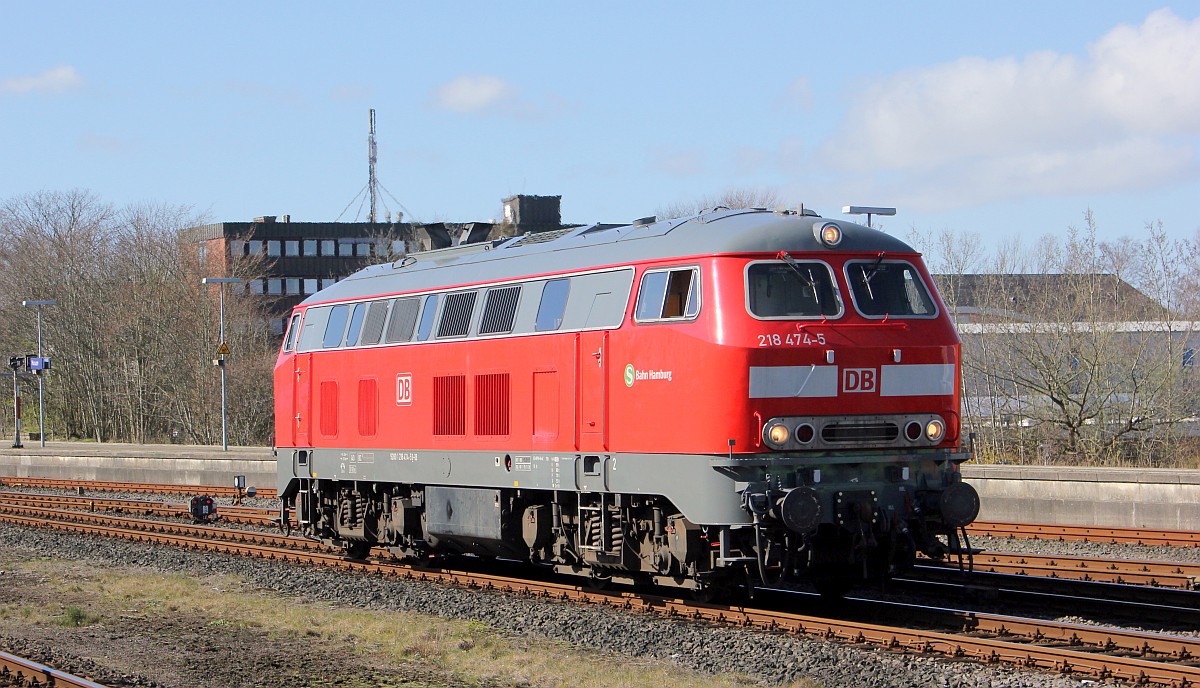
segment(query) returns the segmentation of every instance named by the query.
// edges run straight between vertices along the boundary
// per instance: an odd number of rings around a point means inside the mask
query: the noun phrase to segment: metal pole
[[[44,367],[38,373],[39,427],[40,445],[43,449],[46,445],[45,434],[44,407],[44,390],[43,385]],[[42,331],[42,306],[38,304],[37,309],[38,349],[38,357],[40,360],[43,356]]]
[[[19,449],[23,448],[20,438],[21,425],[20,420],[21,416],[19,387],[18,378],[18,370],[14,367],[12,372],[14,384],[14,420],[15,422],[13,449]]]
[[[226,371],[224,357],[220,355],[221,395],[222,442],[223,451],[228,451],[227,428],[227,410]],[[225,286],[225,283],[220,283],[219,300],[220,341],[223,345],[225,341],[225,328],[223,298]]]

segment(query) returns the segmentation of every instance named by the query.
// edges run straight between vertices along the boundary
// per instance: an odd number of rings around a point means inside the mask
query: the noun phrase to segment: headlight
[[[814,233],[817,239],[826,247],[835,247],[842,241],[842,231],[836,223],[826,223],[814,225]]]
[[[801,444],[809,444],[815,437],[815,429],[811,424],[803,423],[798,425],[795,433],[796,441]]]
[[[776,448],[780,448],[787,443],[790,437],[790,432],[786,426],[777,422],[765,428],[764,438],[768,444]]]
[[[904,432],[905,438],[911,442],[918,441],[921,437],[923,430],[923,428],[920,422],[914,420],[909,422],[905,425]]]
[[[941,441],[945,434],[945,428],[944,424],[941,420],[935,419],[930,421],[926,424],[925,431],[927,438],[931,441],[936,443]]]

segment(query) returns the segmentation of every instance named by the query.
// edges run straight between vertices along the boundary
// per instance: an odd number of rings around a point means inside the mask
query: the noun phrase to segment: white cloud
[[[1196,174],[1194,136],[1200,132],[1200,19],[1185,21],[1166,9],[1151,13],[1140,27],[1118,26],[1089,47],[1086,59],[1045,51],[1018,58],[993,59],[969,58],[882,78],[863,87],[839,133],[820,148],[820,161],[846,171],[906,177],[893,184],[898,192],[922,198],[931,208],[1043,194],[1082,193],[1142,188]]]
[[[84,81],[72,66],[64,65],[44,71],[38,75],[19,77],[0,81],[0,93],[60,93],[83,86]]]
[[[503,107],[515,98],[515,90],[504,80],[492,75],[461,75],[438,87],[434,95],[434,103],[439,108],[461,113],[481,113],[496,110]]]

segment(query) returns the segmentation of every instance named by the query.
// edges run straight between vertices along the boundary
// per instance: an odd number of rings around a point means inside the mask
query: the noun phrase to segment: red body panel
[[[703,304],[695,320],[641,324],[632,319],[642,270],[665,263],[641,264],[621,327],[611,330],[539,334],[281,354],[275,372],[276,446],[311,447],[576,452],[623,452],[725,454],[732,439],[735,453],[761,452],[761,420],[775,416],[937,413],[947,419],[946,447],[958,440],[959,340],[939,298],[937,319],[869,320],[855,313],[842,270],[842,260],[875,256],[826,253],[816,257],[831,264],[845,302],[845,313],[836,320],[757,320],[747,312],[744,273],[748,261],[774,259],[773,255],[710,257],[670,263],[701,266]],[[955,392],[951,395],[882,397],[877,391],[847,391],[845,370],[878,378],[880,367],[898,362],[906,364],[949,364],[955,367]],[[836,398],[749,398],[750,367],[828,365],[830,353],[841,371]],[[933,284],[917,255],[897,256],[916,265],[927,285]],[[375,380],[376,402],[363,396],[362,380]],[[461,427],[463,434],[434,434],[435,427]],[[411,396],[400,393],[406,377],[411,380]]]

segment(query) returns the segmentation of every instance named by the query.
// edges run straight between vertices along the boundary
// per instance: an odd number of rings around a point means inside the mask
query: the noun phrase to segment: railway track
[[[602,592],[564,584],[460,571],[428,569],[384,561],[352,561],[320,545],[299,538],[242,530],[225,529],[13,504],[0,504],[0,520],[28,527],[50,528],[148,543],[169,544],[185,548],[373,574],[404,580],[436,582],[471,589],[503,591],[551,599],[600,605],[675,618],[873,645],[895,651],[929,653],[988,662],[998,662],[1101,679],[1110,678],[1134,683],[1173,686],[1200,686],[1200,667],[1192,665],[1200,655],[1200,640],[1164,635],[965,612],[920,609],[920,616],[911,611],[908,616],[929,619],[933,610],[952,631],[917,629],[803,615],[785,611],[687,602],[674,598],[630,592]]]
[[[37,662],[4,652],[0,652],[0,686],[21,686],[31,688],[39,687],[46,688],[106,688],[102,684],[45,666]]]
[[[1064,526],[1047,524],[979,521],[967,527],[970,535],[1017,539],[1039,539],[1063,541],[1083,541],[1114,544],[1134,544],[1175,547],[1200,547],[1200,532],[1177,530],[1165,530],[1155,531],[1131,528],[1088,526]],[[0,477],[0,486],[53,488],[58,489],[81,489],[89,491],[112,491],[140,493],[193,495],[199,493],[222,497],[234,497],[237,493],[235,488],[228,486],[132,483],[86,480],[67,480],[40,478]],[[271,488],[258,488],[257,497],[265,499],[277,499],[277,491]]]
[[[179,494],[183,495],[206,494],[210,496],[233,497],[237,495],[237,490],[230,486],[153,484],[149,483],[127,483],[106,481],[11,477],[0,477],[0,486],[23,487],[35,487],[72,490],[81,489],[88,491],[106,491],[159,494]],[[272,488],[256,488],[258,498],[269,499],[277,499],[277,491]]]
[[[1062,579],[1137,586],[1191,590],[1200,589],[1200,565],[1166,562],[991,552],[984,552],[974,556],[974,572],[1004,574],[1037,578]],[[0,493],[0,501],[12,504],[160,517],[191,518],[188,506],[155,501],[18,493]],[[217,508],[216,521],[279,528],[279,513],[273,509],[221,505]],[[922,570],[939,579],[959,573],[952,563],[921,559]]]
[[[1189,564],[1177,562],[1111,559],[1062,555],[1049,555],[984,551],[973,556],[973,573],[991,573],[1055,579],[1063,579],[1127,585],[1195,590],[1200,588],[1200,564]],[[958,572],[956,563],[948,561],[937,561],[921,558],[918,562],[926,569],[944,568]]]
[[[1092,526],[1067,526],[1044,524],[1005,522],[976,522],[968,526],[968,533],[973,536],[979,535],[1002,538],[1055,540],[1060,541],[1082,541],[1112,544],[1135,544],[1151,546],[1186,547],[1200,547],[1200,532],[1177,530],[1164,530],[1156,531],[1131,528]]]

